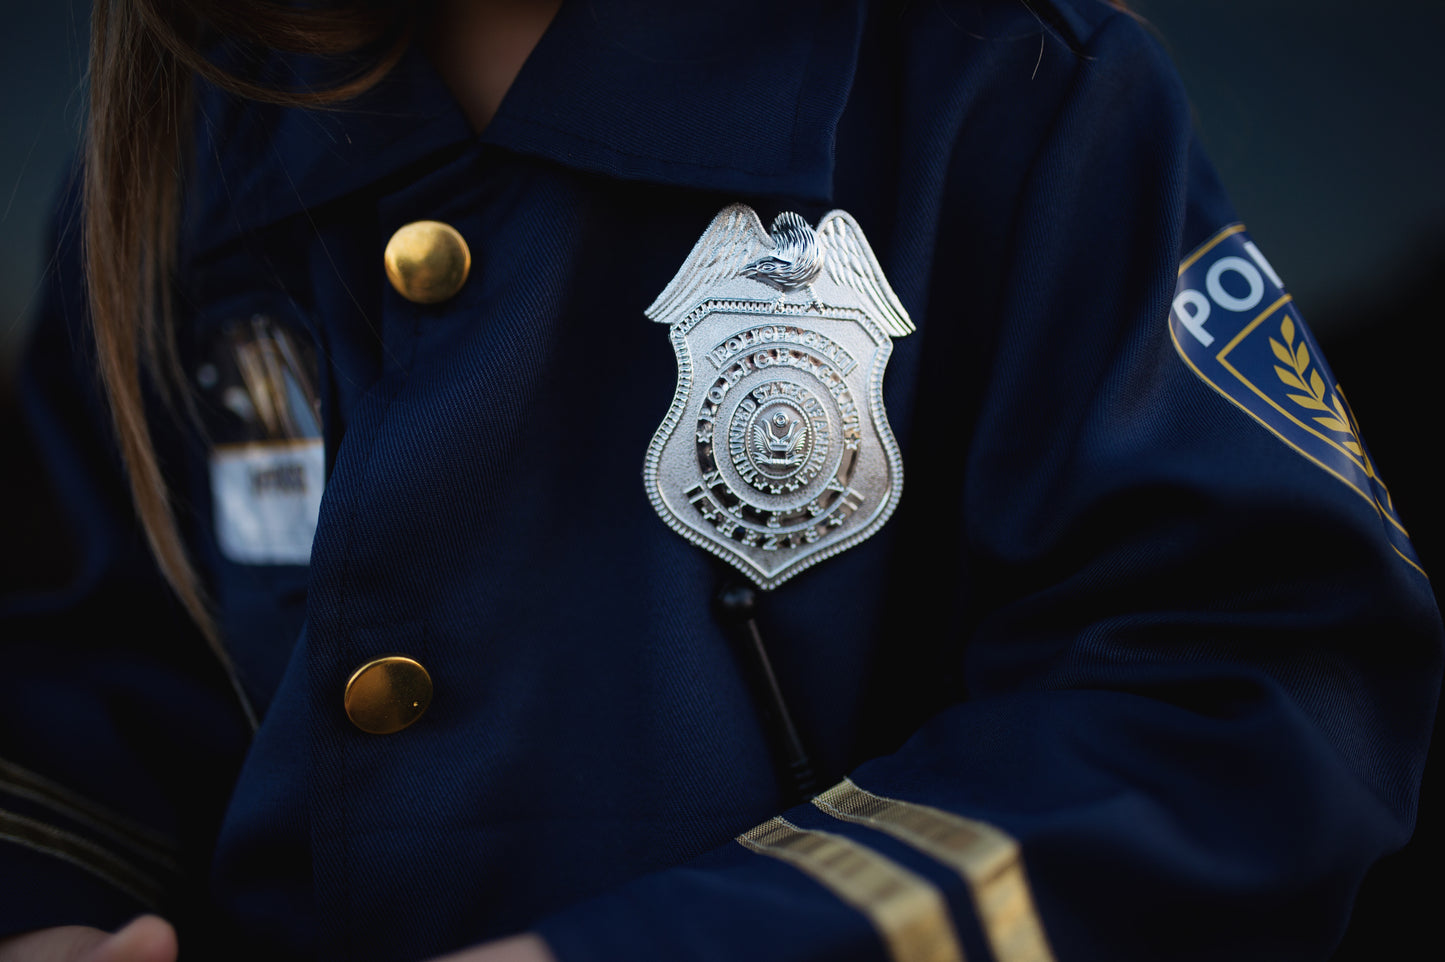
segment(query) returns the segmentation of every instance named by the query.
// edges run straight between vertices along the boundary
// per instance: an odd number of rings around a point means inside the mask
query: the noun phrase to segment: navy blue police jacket
[[[1441,627],[1431,590],[1325,362],[1201,155],[1179,79],[1143,25],[1093,0],[868,4],[846,0],[692,5],[566,2],[485,131],[474,133],[421,51],[353,104],[315,112],[248,104],[203,90],[176,299],[183,366],[192,375],[235,319],[263,316],[311,347],[321,405],[326,479],[308,562],[238,561],[219,545],[211,477],[217,441],[183,414],[155,413],[158,448],[257,728],[161,581],[136,529],[91,367],[72,190],[24,383],[27,411],[77,542],[76,577],[63,589],[6,602],[0,706],[0,933],[71,922],[110,926],[150,907],[179,924],[183,956],[413,960],[531,928],[566,962],[623,959],[1321,959],[1339,939],[1363,873],[1409,837],[1441,668]],[[665,328],[643,317],[718,209],[739,201],[771,216],[850,211],[918,329],[896,343],[881,393],[907,472],[899,510],[875,536],[760,596],[755,620],[824,794],[798,803],[779,774],[768,708],[713,600],[733,569],[672,532],[649,504],[640,469],[679,376]],[[452,224],[471,247],[471,277],[448,301],[417,305],[389,286],[381,254],[398,227],[423,218]],[[430,709],[402,732],[368,735],[348,721],[342,690],[357,667],[384,654],[415,658],[435,682]]]

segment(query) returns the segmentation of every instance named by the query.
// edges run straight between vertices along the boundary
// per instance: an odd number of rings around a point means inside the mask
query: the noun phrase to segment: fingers
[[[103,930],[86,926],[60,926],[33,931],[0,940],[0,962],[78,962],[98,945],[112,937]]]
[[[555,962],[555,958],[546,943],[537,935],[528,933],[491,942],[443,957],[432,962]]]
[[[157,916],[147,915],[136,919],[113,934],[88,926],[62,926],[47,928],[0,940],[0,962],[177,962],[177,941],[175,932],[169,923]]]
[[[174,929],[166,920],[154,915],[145,915],[134,920],[110,936],[92,946],[87,954],[79,957],[77,962],[177,962],[178,944]]]

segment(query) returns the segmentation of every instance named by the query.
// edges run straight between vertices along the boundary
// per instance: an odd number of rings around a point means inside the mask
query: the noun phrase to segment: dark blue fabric
[[[1441,670],[1441,626],[1427,580],[1392,551],[1369,504],[1216,395],[1169,344],[1167,315],[1181,258],[1236,217],[1191,133],[1185,93],[1145,28],[1102,4],[936,3],[731,4],[717,10],[595,0],[566,4],[486,132],[476,138],[419,52],[352,108],[316,115],[205,98],[181,289],[189,357],[232,312],[260,305],[314,340],[321,362],[329,476],[309,570],[227,563],[211,544],[204,439],[168,420],[161,440],[248,694],[266,713],[242,759],[239,709],[144,560],[97,406],[68,414],[85,361],[72,361],[64,325],[80,320],[74,250],[62,258],[35,351],[36,425],[91,558],[81,587],[6,622],[0,753],[180,837],[195,879],[178,914],[187,955],[411,960],[537,927],[565,962],[622,959],[882,959],[883,946],[862,917],[796,870],[729,841],[785,806],[761,712],[711,601],[730,571],[659,522],[640,483],[643,454],[671,399],[677,367],[664,330],[642,316],[719,207],[741,200],[762,213],[851,211],[919,329],[896,343],[883,391],[908,475],[899,512],[877,535],[762,598],[759,626],[824,785],[850,772],[866,789],[987,820],[1020,838],[1039,909],[1059,959],[1316,959],[1328,956],[1365,869],[1408,837]],[[472,278],[450,302],[424,307],[399,298],[380,269],[387,237],[423,217],[452,223],[471,244]],[[365,660],[394,652],[420,659],[436,679],[435,699],[419,723],[390,737],[359,733],[341,711],[345,679]],[[944,888],[971,957],[987,957],[960,879],[916,851],[803,805],[789,819],[856,838]],[[0,906],[4,931],[65,919],[112,922],[116,909],[77,885],[73,910]],[[75,870],[58,862],[41,891],[62,891]],[[113,686],[129,678],[127,713],[108,713]]]
[[[75,212],[79,180],[73,178],[65,193],[54,244],[57,254],[47,278],[46,307],[20,374],[20,392],[34,436],[59,499],[64,501],[72,526],[54,535],[75,541],[76,567],[68,584],[42,595],[6,596],[0,603],[0,643],[8,666],[0,676],[0,758],[102,805],[115,817],[139,824],[161,838],[188,877],[204,878],[235,772],[246,750],[246,726],[223,671],[176,601],[161,589],[159,574],[133,518],[94,368],[94,346],[82,321],[85,315]],[[8,933],[44,925],[85,923],[112,926],[148,907],[188,921],[209,919],[212,900],[201,886],[175,884],[142,860],[136,867],[171,885],[168,899],[148,906],[79,866],[0,840],[0,930]],[[49,801],[28,811],[6,778],[0,780],[0,809],[44,821],[87,844],[113,849],[113,841],[88,823],[71,821]],[[173,431],[158,431],[157,452],[166,465],[184,464],[190,451]],[[157,425],[173,423],[157,411]]]

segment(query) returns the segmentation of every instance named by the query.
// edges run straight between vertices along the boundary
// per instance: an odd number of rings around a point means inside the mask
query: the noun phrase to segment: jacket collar
[[[723,4],[675,4],[661,0],[568,0],[524,66],[481,142],[602,175],[736,194],[791,197],[827,203],[832,191],[834,134],[851,86],[864,15],[859,0],[744,0]],[[445,84],[421,51],[412,48],[384,81],[342,109],[305,110],[242,102],[213,90],[202,90],[199,111],[196,213],[210,240],[259,227],[392,178],[400,178],[438,153],[462,149],[478,140]]]

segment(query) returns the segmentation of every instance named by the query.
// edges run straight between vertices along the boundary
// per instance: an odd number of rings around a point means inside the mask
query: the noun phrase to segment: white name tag
[[[325,462],[323,440],[315,439],[250,443],[217,447],[211,454],[210,466],[216,535],[222,555],[233,562],[251,564],[307,564],[316,529],[324,481]]]

